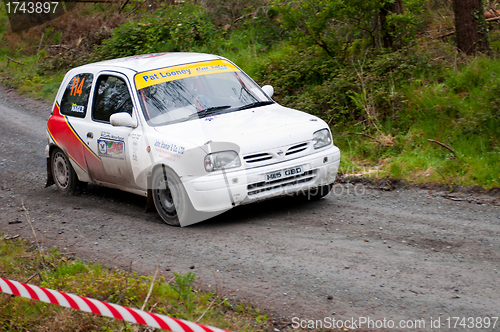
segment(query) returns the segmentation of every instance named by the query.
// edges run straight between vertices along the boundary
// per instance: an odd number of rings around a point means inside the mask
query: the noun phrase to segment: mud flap
[[[46,188],[54,184],[53,174],[52,173],[51,162],[50,158],[47,158],[47,178],[45,188]]]
[[[147,192],[147,199],[145,209],[145,213],[156,211],[155,208],[153,199],[152,194],[152,189],[148,189]]]

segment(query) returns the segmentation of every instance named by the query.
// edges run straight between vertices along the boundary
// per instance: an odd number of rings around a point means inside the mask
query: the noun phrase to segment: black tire
[[[315,188],[309,190],[306,195],[308,200],[318,200],[329,194],[333,187],[333,184],[328,184],[330,185],[326,185]]]
[[[55,148],[51,155],[51,166],[53,179],[56,186],[59,191],[64,194],[72,194],[77,191],[78,179],[76,174],[68,158],[62,150],[58,148]]]
[[[175,204],[175,201],[179,201],[182,196],[181,193],[183,188],[180,180],[176,174],[173,171],[166,167],[157,167],[153,174],[152,181],[152,194],[155,207],[158,213],[165,223],[172,226],[180,226],[179,218]]]

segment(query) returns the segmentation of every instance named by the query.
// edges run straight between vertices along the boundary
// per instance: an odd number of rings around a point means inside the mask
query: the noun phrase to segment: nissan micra
[[[281,106],[272,100],[273,88],[268,85],[261,88],[231,61],[220,56],[194,53],[165,53],[135,56],[89,64],[71,70],[65,75],[54,102],[52,114],[47,123],[47,185],[55,184],[61,193],[72,193],[83,184],[90,183],[123,190],[147,197],[147,204],[155,207],[162,219],[169,225],[186,226],[215,216],[239,205],[280,196],[303,194],[312,199],[318,199],[329,193],[335,180],[340,160],[340,151],[333,143],[329,127],[322,119],[306,113]]]

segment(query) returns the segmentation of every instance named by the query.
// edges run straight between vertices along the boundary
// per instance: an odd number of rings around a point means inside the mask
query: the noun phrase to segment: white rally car
[[[273,197],[303,193],[312,198],[321,198],[329,192],[336,177],[340,160],[340,150],[333,144],[330,129],[324,121],[309,114],[281,106],[271,99],[273,88],[269,86],[260,87],[234,64],[221,56],[191,53],[166,53],[136,56],[85,65],[68,71],[60,87],[47,126],[48,145],[46,149],[48,174],[47,185],[55,183],[60,192],[71,193],[83,183],[93,183],[123,190],[146,196],[149,205],[153,204],[161,217],[167,224],[186,226],[220,214],[235,206]]]

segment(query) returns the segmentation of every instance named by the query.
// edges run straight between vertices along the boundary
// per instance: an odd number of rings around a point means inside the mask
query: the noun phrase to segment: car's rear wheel
[[[180,224],[176,206],[176,202],[180,202],[182,186],[181,182],[177,175],[173,171],[166,167],[162,166],[157,168],[153,173],[152,182],[152,191],[153,201],[157,211],[160,216],[168,225],[175,226],[180,226]]]
[[[64,194],[69,194],[73,193],[77,191],[78,179],[76,174],[68,158],[62,150],[57,148],[52,152],[51,159],[51,164],[53,179],[56,186],[59,191]]]
[[[312,200],[318,200],[322,198],[328,194],[331,190],[333,188],[333,184],[328,184],[330,185],[326,185],[311,189],[307,192],[307,199]]]

